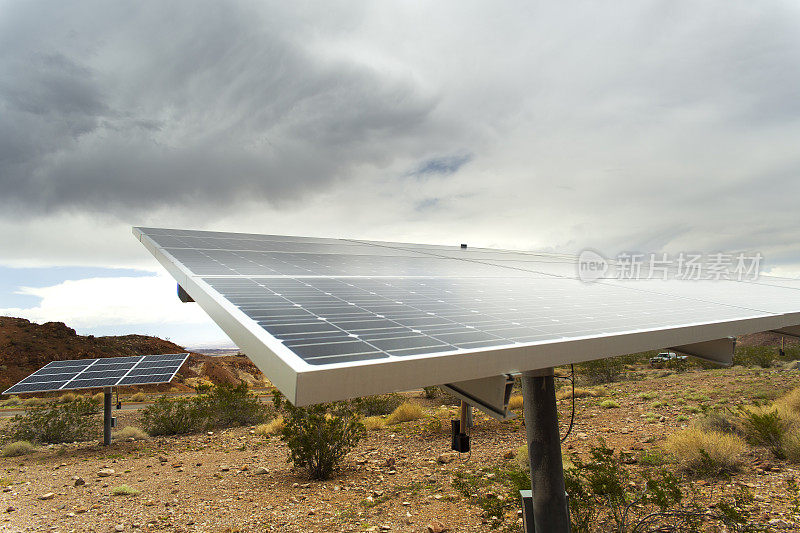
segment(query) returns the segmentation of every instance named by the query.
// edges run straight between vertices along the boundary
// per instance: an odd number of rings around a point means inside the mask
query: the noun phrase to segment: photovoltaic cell
[[[382,392],[378,383],[434,384],[531,369],[648,349],[663,349],[669,332],[691,331],[684,342],[697,341],[800,321],[800,283],[680,282],[600,280],[589,284],[577,279],[575,258],[566,255],[430,245],[146,228],[134,228],[134,233],[231,337],[271,379],[276,361],[289,368],[285,389],[319,376],[316,390],[307,385],[308,397],[322,402],[368,391]],[[340,373],[342,384],[326,381],[316,370],[363,368],[362,372]],[[562,357],[536,358],[556,345],[583,343],[580,349],[572,348]],[[432,376],[426,355],[447,375]],[[444,367],[443,356],[455,356]],[[592,353],[599,347],[609,352]]]
[[[170,354],[62,361],[54,361],[19,382],[7,390],[2,394],[19,394],[33,392],[43,392],[140,384],[157,384],[171,381],[189,355],[183,352],[182,354]]]

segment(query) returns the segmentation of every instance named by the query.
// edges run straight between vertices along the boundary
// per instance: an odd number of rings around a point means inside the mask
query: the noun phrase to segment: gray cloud
[[[0,235],[6,257],[61,249],[65,239],[56,222],[75,214],[81,221],[63,227],[91,228],[93,220],[124,226],[129,223],[432,241],[442,240],[569,251],[592,247],[610,255],[623,250],[761,250],[778,265],[800,265],[800,227],[794,200],[800,192],[800,69],[800,8],[787,2],[756,5],[719,0],[702,4],[656,1],[595,5],[459,2],[428,5],[340,2],[321,8],[286,3],[210,2],[112,4],[6,3],[0,23],[0,191],[0,228],[23,222],[35,243],[23,247]],[[117,257],[140,258],[137,252],[115,251]],[[68,257],[79,261],[81,243]]]
[[[389,159],[393,145],[406,142],[412,151],[416,136],[426,129],[437,99],[407,79],[386,75],[367,65],[344,58],[313,56],[301,41],[310,28],[282,26],[291,15],[271,10],[264,14],[243,6],[186,3],[167,12],[157,3],[127,16],[99,3],[91,25],[59,3],[46,7],[60,13],[15,41],[6,37],[0,59],[0,106],[0,186],[5,192],[1,200],[8,205],[41,212],[69,208],[134,212],[179,202],[191,202],[198,206],[258,197],[275,204],[346,177],[354,165],[377,165]],[[5,31],[14,26],[28,27],[44,7],[40,4],[15,4],[14,15],[5,19]],[[57,30],[47,23],[70,27],[63,41],[37,38]],[[104,26],[102,19],[112,19],[116,24]]]

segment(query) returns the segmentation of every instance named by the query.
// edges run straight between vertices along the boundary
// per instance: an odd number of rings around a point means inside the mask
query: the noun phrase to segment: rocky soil
[[[110,532],[115,531],[247,532],[268,531],[425,531],[442,527],[453,532],[491,531],[490,519],[453,487],[452,479],[459,472],[491,479],[491,469],[513,460],[511,452],[524,443],[524,429],[519,420],[500,422],[476,414],[472,455],[459,457],[449,452],[449,418],[456,416],[456,407],[445,407],[411,392],[428,410],[428,418],[373,431],[347,458],[344,468],[332,481],[310,481],[303,470],[295,470],[287,461],[287,449],[277,437],[258,436],[250,427],[192,436],[116,442],[108,449],[90,442],[48,447],[28,456],[0,459],[0,531]],[[612,448],[628,452],[633,457],[657,448],[665,436],[685,426],[704,409],[774,398],[800,383],[798,370],[736,368],[673,374],[663,371],[641,371],[637,379],[607,385],[608,395],[602,398],[578,398],[575,427],[565,444],[565,452],[584,454],[602,438]],[[746,468],[729,479],[698,479],[682,475],[684,490],[695,490],[699,499],[711,502],[744,486],[755,498],[750,507],[758,523],[773,531],[800,531],[797,496],[789,490],[789,483],[800,476],[800,466],[774,460],[766,450],[757,449],[748,454]],[[136,424],[136,411],[121,412],[120,426]],[[570,399],[559,400],[561,422],[569,420]],[[601,408],[600,402],[610,398],[620,404],[620,408]],[[516,527],[520,522],[515,515],[507,517],[505,526]],[[643,468],[632,459],[631,469]],[[133,494],[119,494],[128,486]]]

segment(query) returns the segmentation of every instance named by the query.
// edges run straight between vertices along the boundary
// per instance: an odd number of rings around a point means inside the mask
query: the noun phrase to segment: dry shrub
[[[608,409],[619,408],[620,404],[617,402],[613,400],[605,400],[599,404],[601,408]]]
[[[588,397],[601,397],[607,395],[607,391],[604,387],[586,388],[575,387],[574,394],[575,398]],[[567,387],[557,392],[557,399],[565,399],[573,397],[573,392],[571,387]]]
[[[510,397],[508,405],[508,409],[513,410],[523,409],[523,395],[515,395]]]
[[[0,451],[0,456],[5,457],[14,457],[24,455],[31,453],[35,450],[35,446],[28,441],[21,440],[23,441],[18,441],[12,442],[4,446]]]
[[[673,456],[674,460],[685,470],[698,475],[715,475],[737,471],[743,462],[743,455],[747,450],[746,444],[739,436],[712,431],[708,432],[693,427],[674,433],[667,437],[663,448]]]
[[[792,390],[776,401],[775,405],[779,410],[792,411],[800,414],[800,387],[799,387]]]
[[[129,398],[129,401],[134,402],[144,402],[147,400],[147,396],[142,392],[138,392],[134,394]]]
[[[36,397],[32,397],[25,400],[24,403],[25,407],[40,407],[48,404],[49,402],[45,399]]]
[[[783,435],[782,446],[787,460],[796,464],[800,464],[800,428],[794,428]]]
[[[733,434],[741,432],[741,428],[737,425],[738,420],[732,419],[724,414],[719,412],[711,412],[705,416],[694,421],[692,425],[697,429],[706,432],[715,432],[729,434]]]
[[[386,420],[387,424],[391,425],[409,421],[417,420],[425,416],[425,412],[421,405],[414,402],[405,402],[399,406],[390,414]]]
[[[386,421],[382,417],[378,416],[371,416],[363,419],[364,426],[368,430],[378,430],[383,429],[386,425]]]
[[[104,400],[104,393],[102,392],[98,392],[91,397],[92,402],[102,403]]]
[[[17,406],[21,405],[22,401],[17,395],[12,395],[7,399],[3,402],[3,406],[10,407]]]
[[[112,436],[115,439],[128,439],[132,438],[136,440],[145,440],[149,438],[149,435],[143,430],[135,426],[126,426],[120,430],[113,433]]]
[[[66,403],[75,401],[77,399],[77,395],[75,393],[71,392],[67,392],[67,393],[61,395],[58,399],[59,402]]]
[[[130,485],[121,485],[112,488],[112,494],[115,496],[135,496],[140,494],[139,490],[129,486]]]
[[[268,437],[280,433],[283,428],[285,424],[283,416],[279,416],[270,421],[270,422],[258,425],[255,430],[257,434]]]

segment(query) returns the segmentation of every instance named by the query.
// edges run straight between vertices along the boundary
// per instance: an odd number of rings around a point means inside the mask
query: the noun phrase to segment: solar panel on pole
[[[90,359],[55,361],[49,363],[42,368],[6,390],[2,394],[18,394],[62,391],[93,388],[101,388],[131,385],[158,384],[171,381],[188,357],[188,352],[178,354],[153,355]]]
[[[590,284],[577,279],[574,261],[567,256],[462,247],[146,228],[133,228],[135,234],[187,292],[295,405],[302,405],[538,369],[623,354],[701,342],[800,324],[800,292],[789,285],[727,281],[659,282],[601,280]]]

